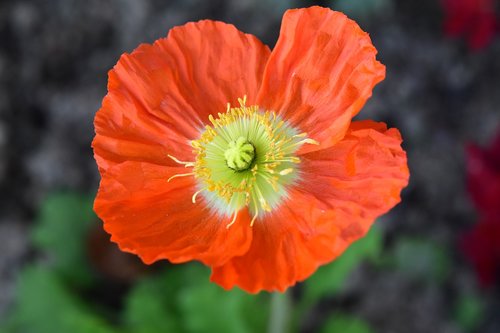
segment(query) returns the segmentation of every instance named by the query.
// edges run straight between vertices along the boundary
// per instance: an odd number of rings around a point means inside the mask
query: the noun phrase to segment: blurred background
[[[0,5],[0,333],[60,333],[257,332],[277,332],[281,324],[284,332],[374,333],[423,333],[500,332],[500,131],[500,0],[354,0],[310,1],[288,0],[150,0],[1,0]],[[171,265],[165,261],[146,267],[136,257],[119,252],[91,210],[99,179],[90,144],[93,137],[93,117],[106,93],[107,74],[123,52],[131,52],[137,45],[163,37],[174,26],[206,18],[233,23],[242,31],[254,34],[272,48],[277,39],[282,15],[286,9],[317,4],[345,12],[367,30],[379,52],[379,60],[387,66],[387,79],[378,85],[359,118],[385,122],[401,130],[411,172],[410,184],[403,192],[403,201],[388,214],[380,218],[367,236],[353,245],[340,259],[322,268],[309,279],[275,298],[265,292],[253,297],[238,290],[226,292],[208,281],[209,270],[199,264]]]

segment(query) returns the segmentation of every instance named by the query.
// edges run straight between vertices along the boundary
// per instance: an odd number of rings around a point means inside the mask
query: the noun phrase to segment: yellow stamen
[[[229,229],[236,221],[238,213],[238,211],[235,211],[232,221],[226,226],[226,229]]]
[[[168,182],[170,182],[172,179],[182,177],[190,176],[194,176],[196,174],[193,172],[189,173],[181,174],[176,174],[170,177],[167,181]]]
[[[167,156],[178,164],[193,168],[192,172],[173,175],[168,181],[178,177],[195,176],[198,188],[192,196],[192,203],[196,203],[198,196],[203,190],[208,202],[214,202],[216,208],[222,208],[224,215],[234,214],[226,227],[230,227],[235,223],[240,209],[247,207],[253,216],[249,225],[253,226],[261,211],[268,212],[278,205],[289,184],[293,183],[300,174],[298,170],[301,159],[295,154],[303,144],[320,144],[313,139],[308,138],[305,132],[300,133],[274,112],[261,110],[258,105],[246,106],[247,96],[238,99],[239,107],[232,107],[228,102],[226,112],[210,115],[207,123],[199,138],[191,142],[196,161],[182,161],[171,155]]]
[[[278,173],[282,176],[292,173],[294,169],[292,168],[288,168],[283,170],[282,170]]]
[[[256,213],[253,217],[250,223],[250,227],[253,227],[254,224],[256,219],[257,219],[258,213]]]
[[[300,143],[305,144],[320,145],[320,142],[317,141],[313,139],[308,138],[306,139],[305,139],[299,142]]]
[[[182,161],[171,155],[168,154],[166,155],[177,163],[183,165],[185,165],[185,167],[193,167],[195,166],[195,162],[188,162]]]
[[[201,189],[197,191],[193,194],[192,199],[192,203],[195,204],[196,202],[196,197],[197,197],[199,193],[200,193],[205,189]]]
[[[299,141],[293,144],[294,145],[300,145],[307,144],[320,145],[320,143],[319,142],[315,140],[310,138],[306,138],[306,139]],[[299,134],[292,136],[295,138],[300,138],[307,137],[307,133],[305,132],[303,132]]]

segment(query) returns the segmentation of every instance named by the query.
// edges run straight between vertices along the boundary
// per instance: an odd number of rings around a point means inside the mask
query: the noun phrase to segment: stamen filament
[[[182,161],[173,156],[169,154],[166,155],[177,163],[183,165],[185,165],[185,167],[193,167],[195,166],[195,162],[188,162]]]
[[[233,217],[231,222],[226,226],[226,229],[229,229],[236,221],[238,213],[238,210],[236,210]]]
[[[197,191],[193,194],[192,199],[192,203],[195,204],[196,202],[196,197],[197,197],[199,193],[200,193],[205,189],[201,189]]]
[[[320,142],[317,141],[313,139],[309,138],[305,139],[299,142],[301,144],[305,144],[320,145]]]
[[[168,182],[170,182],[172,179],[182,177],[190,176],[194,176],[196,173],[194,172],[190,172],[192,173],[176,174],[170,177],[167,181]]]
[[[288,168],[283,170],[282,170],[278,173],[282,176],[289,174],[293,172],[293,168]]]
[[[257,105],[246,106],[247,96],[238,99],[239,106],[232,107],[228,102],[226,112],[210,115],[207,123],[197,140],[190,141],[196,158],[194,162],[182,161],[171,155],[167,155],[174,161],[186,167],[193,167],[193,172],[189,173],[173,175],[168,181],[178,177],[194,176],[197,183],[192,199],[193,204],[197,202],[198,195],[202,192],[208,203],[212,204],[225,216],[233,216],[226,228],[231,227],[237,219],[238,212],[246,207],[253,216],[249,225],[253,226],[259,216],[277,207],[287,192],[286,186],[294,183],[300,175],[298,170],[301,159],[295,154],[303,144],[319,144],[318,142],[307,137],[307,133],[298,131],[272,111],[264,111]]]
[[[250,223],[250,227],[254,227],[253,226],[258,216],[258,211],[253,217]]]

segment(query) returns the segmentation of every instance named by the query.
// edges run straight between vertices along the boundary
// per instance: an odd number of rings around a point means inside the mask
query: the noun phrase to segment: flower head
[[[498,20],[495,11],[495,0],[442,0],[445,13],[444,29],[446,34],[452,37],[464,37],[467,41],[470,48],[476,50],[486,47],[492,40],[498,27]]]
[[[477,224],[462,237],[461,242],[461,247],[467,259],[472,263],[477,275],[478,281],[482,287],[487,288],[492,286],[499,281],[500,277],[500,212],[496,215],[488,214],[482,217]]]
[[[385,77],[385,67],[375,59],[376,51],[367,34],[343,14],[319,7],[290,10],[284,14],[279,40],[272,52],[253,36],[240,32],[233,25],[207,20],[173,28],[167,36],[151,45],[143,44],[132,53],[123,55],[109,75],[108,93],[95,119],[96,135],[92,145],[102,178],[94,209],[103,220],[105,228],[122,250],[138,254],[147,264],[163,258],[176,263],[197,260],[212,267],[212,280],[228,289],[236,285],[250,292],[282,290],[308,277],[318,266],[334,259],[351,243],[365,234],[376,217],[386,212],[400,201],[400,191],[408,183],[408,170],[399,131],[371,121],[351,121],[371,95],[372,88]]]
[[[469,231],[464,235],[461,241],[462,248],[467,258],[471,261],[475,268],[480,284],[484,287],[488,287],[494,284],[500,277],[500,163],[500,132],[488,148],[482,148],[474,145],[470,145],[467,150],[467,184],[468,190],[480,216],[479,222]]]
[[[487,214],[491,212],[496,212],[500,213],[500,133],[498,133],[492,142],[490,146],[486,148],[482,148],[472,144],[467,147],[467,184],[468,190],[477,209],[483,214]]]

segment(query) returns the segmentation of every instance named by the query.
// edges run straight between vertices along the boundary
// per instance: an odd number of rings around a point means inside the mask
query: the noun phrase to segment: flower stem
[[[289,323],[290,309],[291,306],[289,296],[288,298],[288,293],[282,293],[274,292],[271,296],[271,308],[268,326],[268,333],[283,333],[288,331],[287,327]]]

